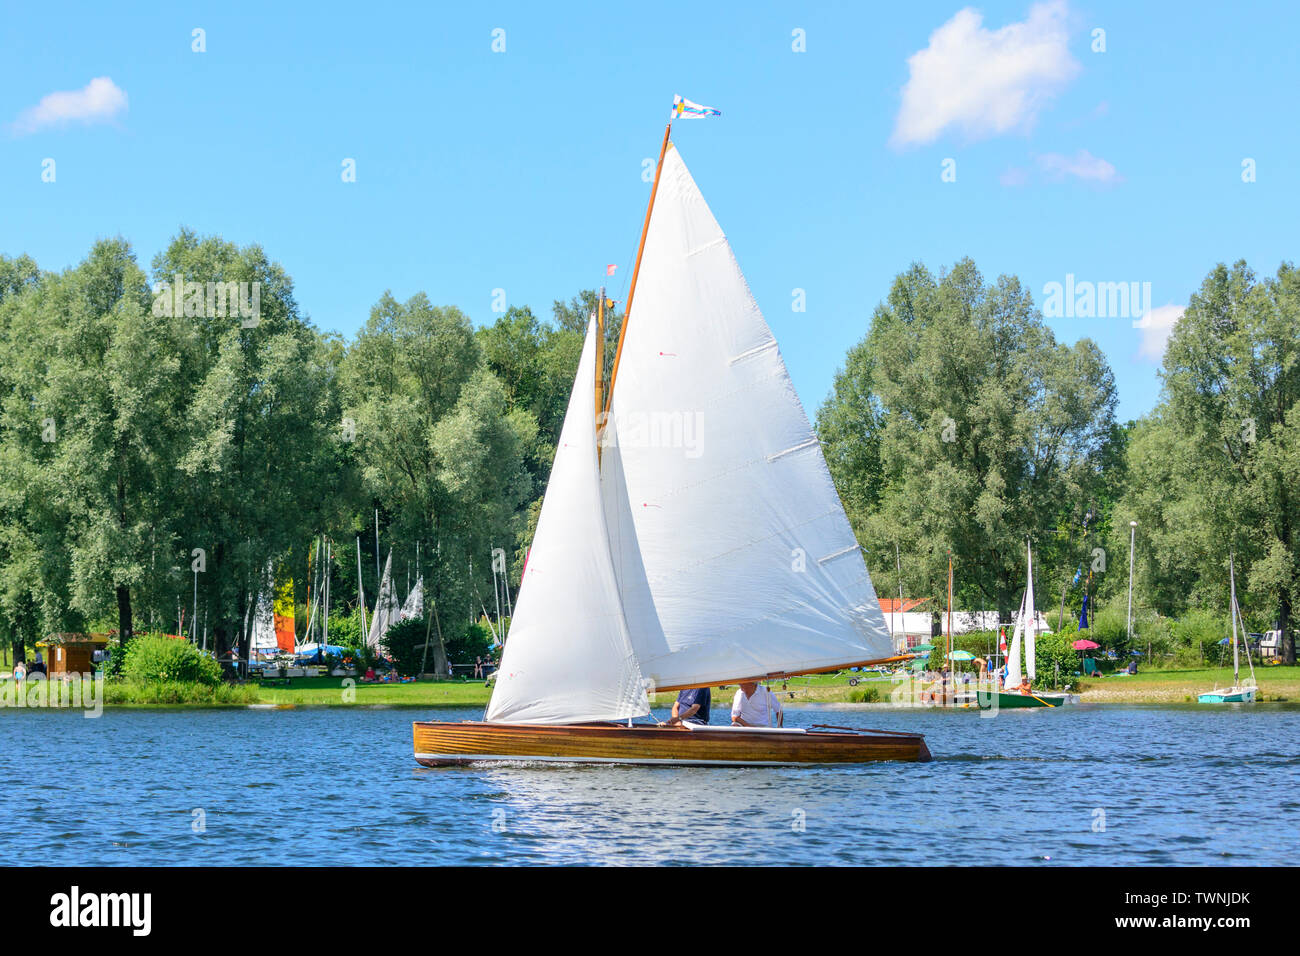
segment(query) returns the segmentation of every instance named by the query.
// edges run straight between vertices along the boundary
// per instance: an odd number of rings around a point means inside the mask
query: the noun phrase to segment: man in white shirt
[[[783,726],[783,712],[779,700],[766,686],[751,681],[741,683],[734,697],[731,712],[732,725],[757,727]]]

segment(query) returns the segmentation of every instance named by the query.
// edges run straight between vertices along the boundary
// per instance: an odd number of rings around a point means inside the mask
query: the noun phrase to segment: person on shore
[[[481,656],[476,656],[473,674],[474,679],[483,679],[483,661]]]
[[[731,715],[732,724],[738,726],[758,727],[783,726],[783,711],[778,698],[765,686],[754,681],[747,681],[740,684],[733,700]]]
[[[692,688],[681,691],[673,705],[671,717],[667,724],[673,726],[684,724],[707,725],[710,719],[711,695],[711,688]]]
[[[15,663],[13,670],[13,678],[16,683],[21,683],[25,680],[27,672],[26,664],[22,660]]]

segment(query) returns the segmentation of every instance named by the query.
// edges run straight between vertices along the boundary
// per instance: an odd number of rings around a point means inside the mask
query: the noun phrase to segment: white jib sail
[[[668,149],[664,162],[619,365],[602,461],[606,512],[624,609],[642,674],[659,686],[681,686],[891,657],[893,647],[869,575],[813,432],[771,333],[723,234],[676,149]]]
[[[595,335],[593,322],[588,331],[517,602],[509,636],[487,712],[489,722],[566,723],[594,720],[620,720],[649,714],[650,707],[629,636],[613,570],[604,514],[600,504],[600,482],[596,454],[594,401]]]
[[[391,574],[392,556],[391,548],[383,570],[378,596],[367,638],[367,644],[373,648],[378,647],[380,641],[390,626],[400,620],[401,608],[396,596]]]
[[[1036,651],[1037,615],[1034,597],[1032,554],[1032,547],[1027,545],[1027,556],[1028,578],[1025,605],[1026,616],[1024,625],[1025,631],[1025,665],[1027,674],[1031,682],[1036,678]]]

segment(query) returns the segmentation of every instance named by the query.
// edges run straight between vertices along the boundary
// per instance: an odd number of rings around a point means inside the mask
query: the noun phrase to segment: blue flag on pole
[[[1081,631],[1088,628],[1088,620],[1087,616],[1088,606],[1088,595],[1085,593],[1083,600],[1078,629]]]

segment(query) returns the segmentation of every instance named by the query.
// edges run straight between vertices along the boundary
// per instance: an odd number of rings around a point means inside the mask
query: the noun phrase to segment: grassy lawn
[[[491,692],[481,681],[424,681],[411,683],[369,684],[358,682],[350,689],[354,696],[345,701],[343,678],[333,677],[292,678],[289,686],[255,687],[258,700],[262,704],[317,706],[378,705],[432,707],[486,707]]]
[[[1091,703],[1181,703],[1196,700],[1197,695],[1214,688],[1231,686],[1232,680],[1232,667],[1177,670],[1173,669],[1143,669],[1132,677],[1108,676],[1102,679],[1089,679],[1079,684],[1083,701]],[[1300,666],[1271,666],[1255,668],[1260,700],[1273,701],[1300,701]],[[1242,667],[1243,677],[1248,677],[1249,669]]]

